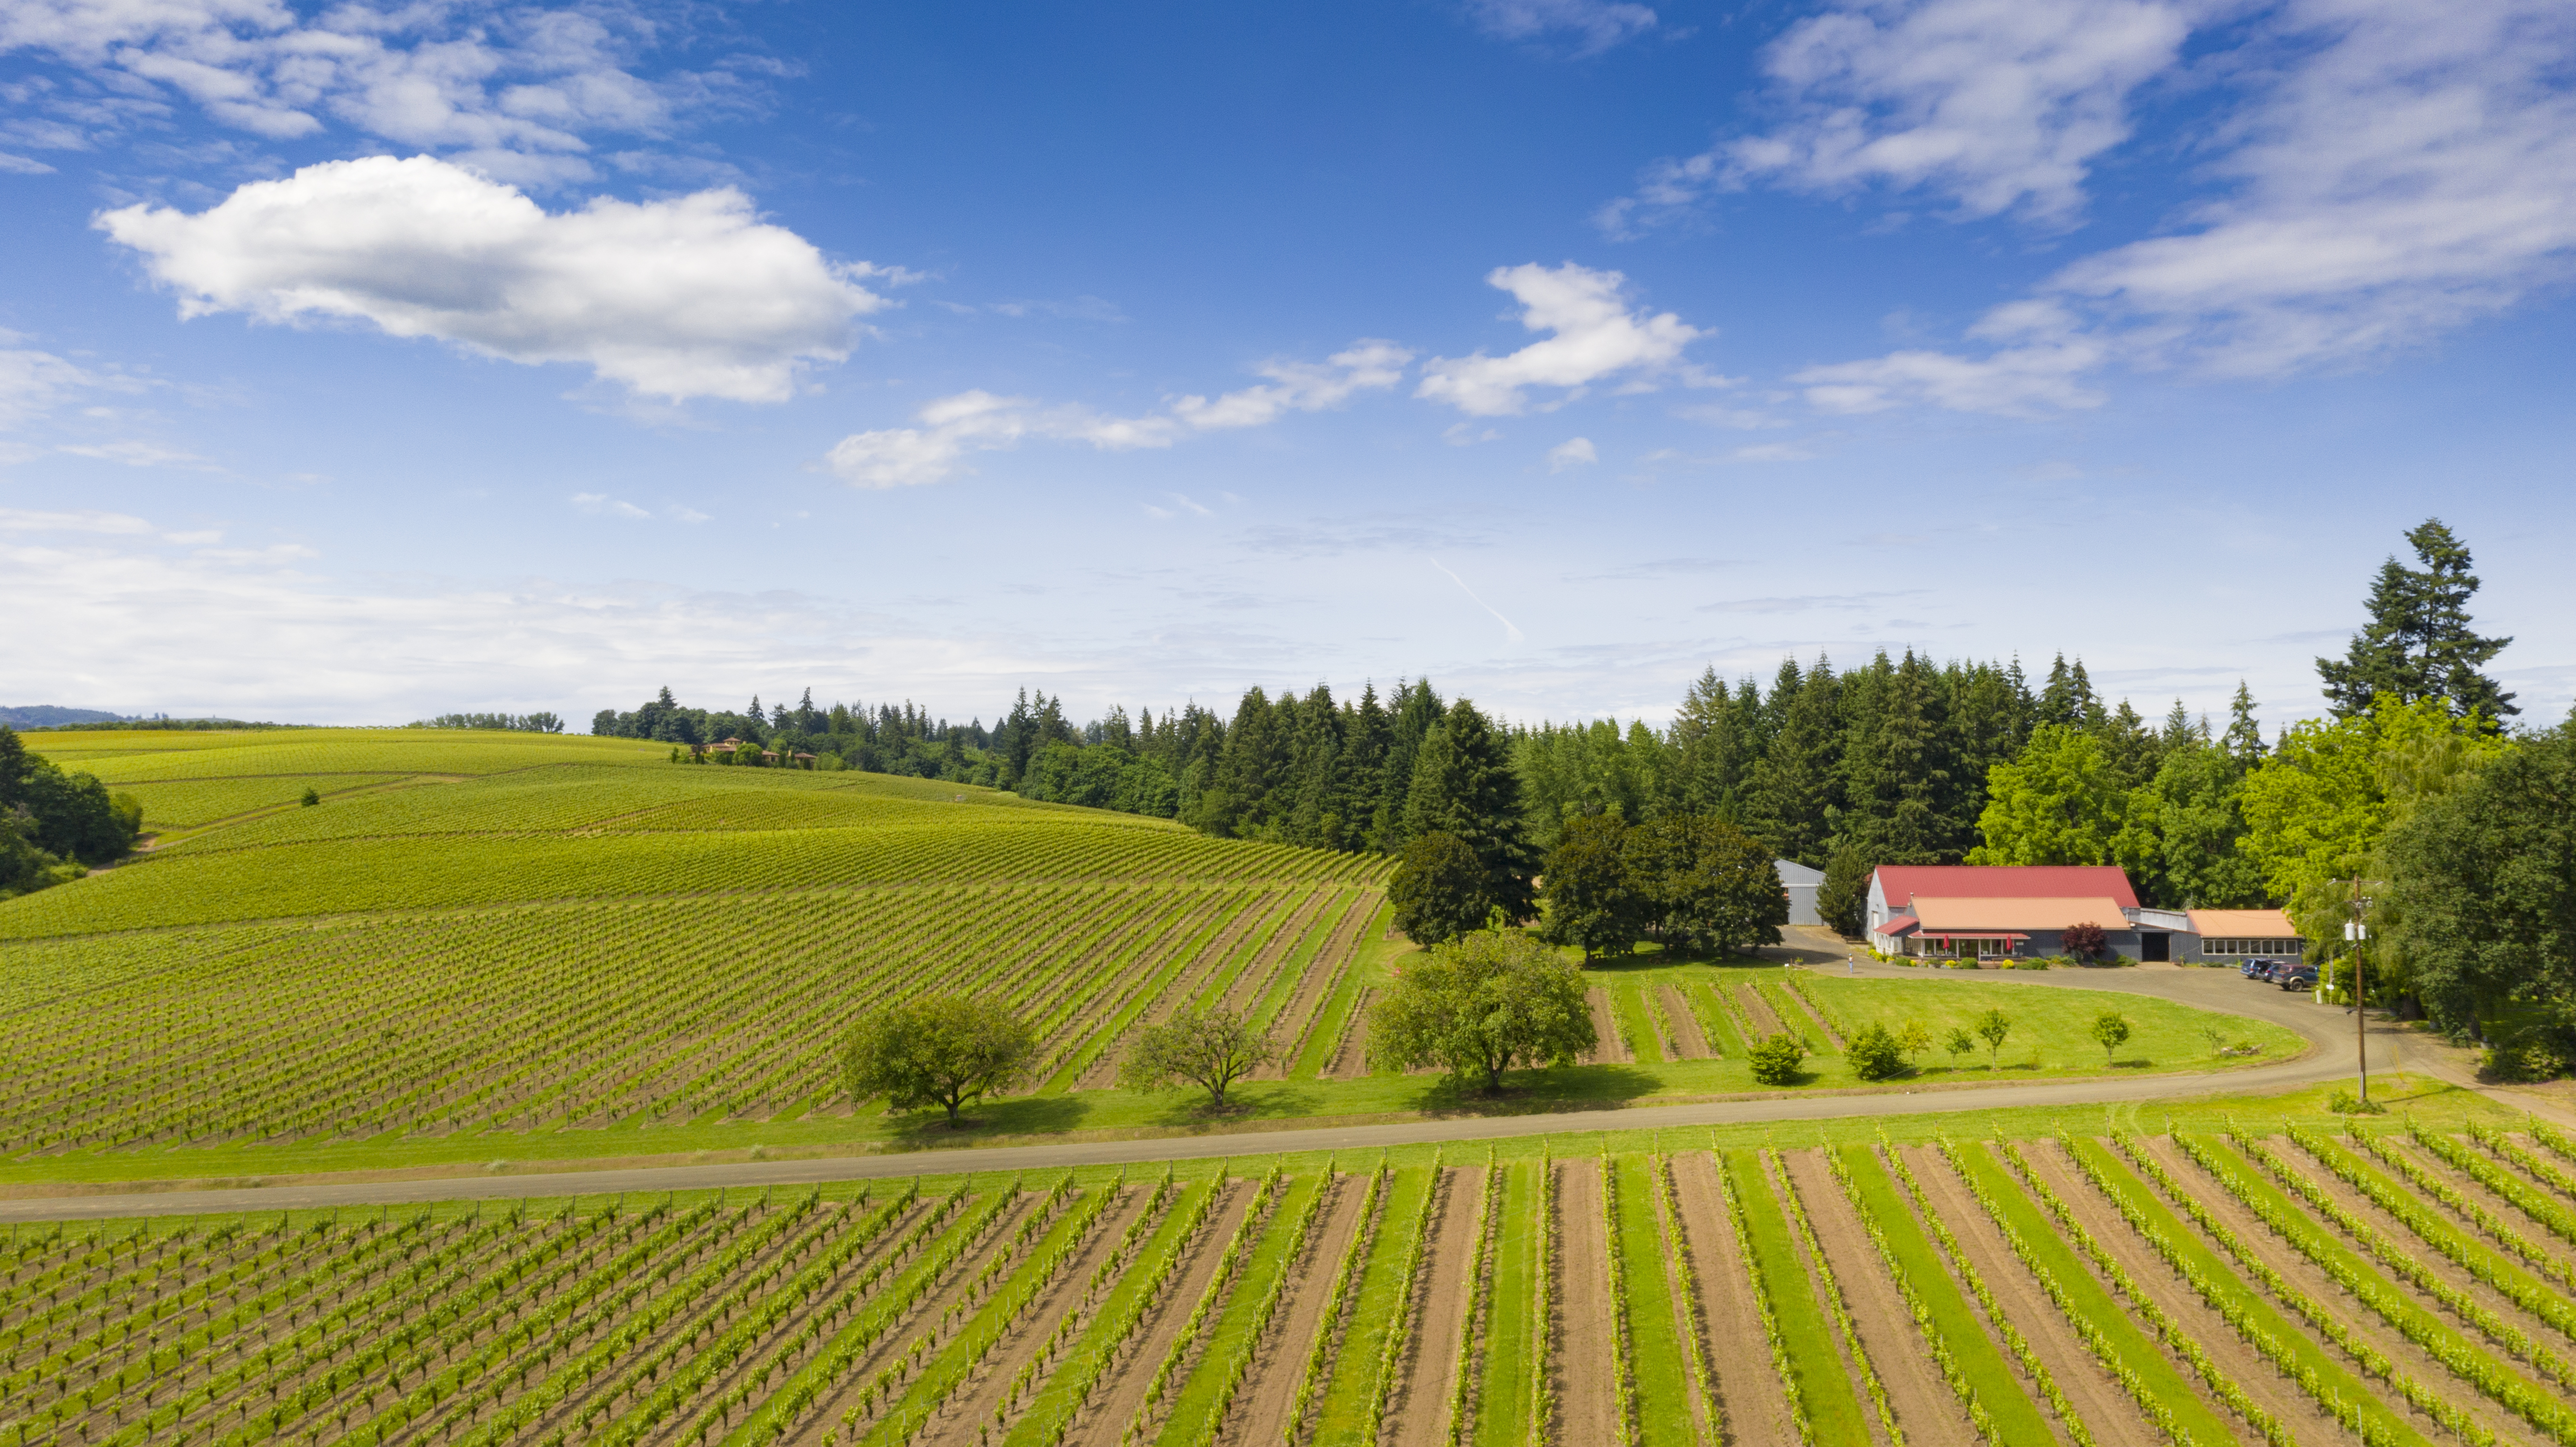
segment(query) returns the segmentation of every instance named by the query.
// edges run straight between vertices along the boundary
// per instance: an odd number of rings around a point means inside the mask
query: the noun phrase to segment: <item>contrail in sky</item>
[[[1473,601],[1503,624],[1506,630],[1509,641],[1516,643],[1524,641],[1524,636],[1521,630],[1506,617],[1484,601],[1456,574],[1433,559],[1428,559],[1433,567],[1449,578],[1454,583]]]

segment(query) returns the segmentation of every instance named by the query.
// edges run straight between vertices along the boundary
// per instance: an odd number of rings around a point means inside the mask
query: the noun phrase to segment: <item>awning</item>
[[[1945,943],[1958,939],[1990,939],[2005,942],[2027,942],[2030,938],[2027,934],[2006,932],[1979,932],[1953,931],[1926,938],[1937,937]]]
[[[1900,937],[1917,929],[1920,924],[1919,919],[1908,916],[1895,919],[1880,927],[1878,932],[1887,937]]]

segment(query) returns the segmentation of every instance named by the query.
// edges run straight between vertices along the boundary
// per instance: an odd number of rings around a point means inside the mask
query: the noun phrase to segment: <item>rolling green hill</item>
[[[16,1066],[0,1084],[0,1150],[31,1152],[787,1117],[848,1108],[837,1100],[833,1044],[860,1012],[925,988],[967,989],[1007,1003],[1039,1026],[1045,1091],[1101,1082],[1110,1045],[1130,1025],[1193,1000],[1228,999],[1259,1012],[1292,1040],[1337,1024],[1351,1004],[1342,979],[1378,907],[1382,860],[1205,838],[1163,821],[1030,802],[987,790],[871,775],[673,764],[664,745],[518,734],[355,730],[293,734],[36,736],[35,747],[143,799],[155,847],[129,863],[0,906],[0,1046]]]

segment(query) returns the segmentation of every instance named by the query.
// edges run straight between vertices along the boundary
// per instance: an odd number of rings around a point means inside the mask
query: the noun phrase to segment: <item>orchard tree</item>
[[[2113,1063],[2113,1052],[2132,1037],[2132,1027],[2122,1014],[2112,1011],[2103,1011],[2096,1015],[2087,1032],[2094,1041],[2102,1045],[2106,1053],[2106,1068]]]
[[[1416,943],[1429,946],[1455,939],[1485,923],[1497,903],[1488,891],[1488,877],[1476,855],[1464,842],[1444,832],[1435,831],[1416,835],[1406,845],[1388,889],[1395,927]]]
[[[1999,1064],[1999,1052],[2012,1030],[2012,1020],[1998,1008],[1990,1008],[1978,1016],[1973,1023],[1974,1034],[1990,1049],[1990,1069]]]
[[[1224,1006],[1203,1010],[1195,1005],[1141,1031],[1121,1066],[1119,1080],[1124,1089],[1161,1090],[1176,1081],[1192,1082],[1209,1091],[1211,1108],[1224,1109],[1228,1087],[1279,1055],[1272,1033],[1254,1025],[1247,1015]]]
[[[871,1013],[853,1027],[843,1049],[843,1081],[855,1104],[882,1094],[892,1110],[911,1110],[936,1103],[946,1109],[949,1126],[958,1126],[961,1107],[974,1099],[1003,1091],[1022,1080],[1036,1047],[1031,1028],[999,1004],[960,995],[930,995]]]
[[[1436,1064],[1462,1080],[1481,1078],[1486,1093],[1500,1093],[1503,1072],[1517,1065],[1569,1062],[1592,1051],[1598,1044],[1582,973],[1546,946],[1518,931],[1487,929],[1437,947],[1398,970],[1385,998],[1372,1008],[1367,1022],[1371,1068],[1402,1070]]]

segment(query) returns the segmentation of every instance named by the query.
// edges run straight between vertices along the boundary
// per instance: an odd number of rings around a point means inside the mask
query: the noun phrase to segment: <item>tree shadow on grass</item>
[[[1235,1125],[1260,1120],[1305,1117],[1322,1113],[1322,1097],[1315,1091],[1290,1081],[1240,1082],[1232,1088],[1222,1109],[1211,1105],[1203,1089],[1174,1090],[1161,1103],[1164,1108],[1136,1123],[1159,1128],[1195,1129]]]
[[[955,1128],[950,1127],[944,1110],[936,1108],[909,1113],[895,1124],[888,1138],[899,1147],[907,1149],[932,1149],[951,1144],[969,1144],[997,1136],[1060,1133],[1079,1129],[1093,1108],[1090,1102],[1071,1095],[1017,1097],[980,1101],[964,1110]]]
[[[1434,1118],[1507,1116],[1552,1113],[1620,1107],[1662,1089],[1665,1082],[1655,1074],[1613,1063],[1510,1071],[1505,1073],[1502,1093],[1486,1094],[1481,1079],[1465,1080],[1448,1074],[1429,1079],[1423,1092],[1411,1102],[1411,1108]]]

